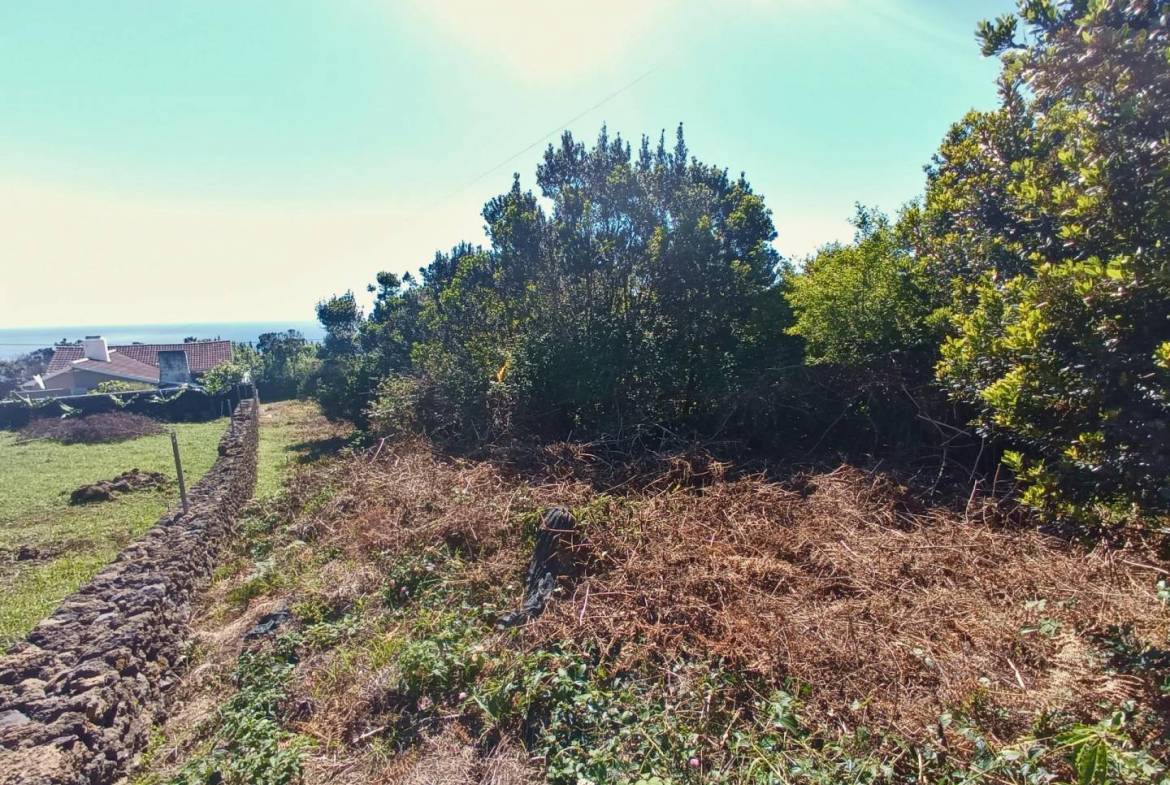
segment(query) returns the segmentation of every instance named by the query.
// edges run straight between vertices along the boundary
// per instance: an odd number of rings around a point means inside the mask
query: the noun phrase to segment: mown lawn
[[[278,490],[288,471],[296,465],[308,462],[321,454],[331,452],[343,444],[349,427],[331,424],[325,421],[315,403],[292,400],[261,405],[259,459],[257,483],[255,494],[256,499],[264,499]]]
[[[114,558],[120,549],[151,526],[178,499],[169,436],[163,434],[115,444],[64,445],[44,440],[25,442],[14,432],[0,431],[0,652],[18,640],[68,596]],[[262,405],[257,495],[262,498],[276,491],[284,474],[297,464],[338,446],[344,429],[325,424],[315,404],[290,401]],[[127,494],[109,502],[78,506],[69,505],[69,493],[80,485],[111,478],[131,468],[162,472],[172,481],[163,489]],[[228,422],[224,418],[209,423],[172,425],[178,434],[189,488],[213,465],[219,440]]]
[[[113,444],[65,445],[45,440],[23,442],[15,432],[0,431],[0,650],[22,637],[68,595],[114,558],[120,548],[147,529],[178,499],[169,435],[161,434]],[[107,502],[78,506],[69,505],[69,493],[82,484],[108,479],[133,468],[164,473],[171,481],[165,488],[126,494]],[[227,419],[170,426],[177,432],[189,488],[212,466]]]

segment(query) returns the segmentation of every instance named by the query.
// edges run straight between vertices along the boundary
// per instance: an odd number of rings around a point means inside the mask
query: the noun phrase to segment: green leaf
[[[1108,747],[1102,739],[1095,738],[1080,745],[1075,756],[1074,766],[1077,776],[1079,785],[1103,785],[1107,780],[1109,752]]]

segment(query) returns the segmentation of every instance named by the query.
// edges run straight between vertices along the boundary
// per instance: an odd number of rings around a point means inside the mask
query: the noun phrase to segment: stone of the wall
[[[219,445],[219,457],[210,471],[191,489],[189,514],[169,513],[89,583],[73,595],[0,660],[0,785],[96,785],[112,782],[144,743],[161,707],[163,693],[176,676],[176,666],[186,634],[195,594],[204,584],[242,506],[250,499],[255,485],[258,442],[258,402],[254,398],[239,404]]]

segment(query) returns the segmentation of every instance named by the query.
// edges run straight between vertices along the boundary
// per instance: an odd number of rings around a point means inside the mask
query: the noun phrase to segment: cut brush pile
[[[73,417],[36,419],[20,431],[23,440],[48,439],[64,444],[93,444],[126,441],[163,432],[164,428],[159,422],[146,416],[124,412],[109,412]]]

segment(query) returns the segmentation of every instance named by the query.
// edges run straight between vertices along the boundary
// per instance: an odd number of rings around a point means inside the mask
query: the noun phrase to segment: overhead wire
[[[597,102],[545,133],[522,149],[477,175],[435,202],[433,206],[437,206],[474,185],[483,179],[524,155],[554,135],[562,131],[575,122],[600,108],[646,79],[659,69],[660,65],[655,65],[634,79],[616,90],[610,93]]]

